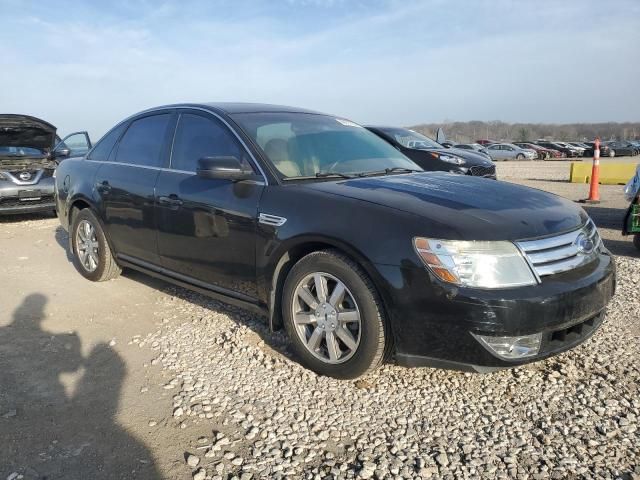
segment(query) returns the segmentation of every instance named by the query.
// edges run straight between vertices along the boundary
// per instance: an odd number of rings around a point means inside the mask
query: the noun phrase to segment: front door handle
[[[96,183],[96,190],[100,193],[104,194],[108,194],[111,190],[111,186],[107,180],[98,183]]]
[[[168,206],[173,209],[176,209],[183,205],[183,201],[175,194],[172,194],[168,196],[160,196],[158,199],[159,204]]]

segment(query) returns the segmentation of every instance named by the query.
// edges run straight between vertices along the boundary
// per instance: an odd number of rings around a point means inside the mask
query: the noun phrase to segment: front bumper
[[[54,194],[54,185],[52,177],[47,177],[39,180],[38,183],[30,184],[17,185],[8,180],[0,180],[0,215],[11,214],[31,213],[47,211],[52,211],[55,209]]]
[[[390,279],[390,295],[388,299],[396,348],[396,359],[399,364],[410,366],[430,366],[480,372],[512,367],[543,359],[574,347],[589,338],[603,322],[606,306],[615,291],[615,267],[612,257],[603,252],[594,262],[571,271],[543,278],[542,283],[536,286],[499,290],[485,290],[453,287],[434,280],[425,268],[378,266],[384,277]],[[542,333],[542,343],[537,355],[522,359],[506,360],[492,353],[471,334],[501,336],[515,336]]]

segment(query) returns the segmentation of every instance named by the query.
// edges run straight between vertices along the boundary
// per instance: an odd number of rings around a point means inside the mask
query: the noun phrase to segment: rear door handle
[[[104,194],[108,194],[111,190],[111,186],[107,180],[98,183],[96,183],[96,190],[100,193]]]
[[[168,196],[161,196],[158,198],[159,204],[168,206],[173,209],[176,209],[183,205],[183,201],[175,194],[172,194]]]

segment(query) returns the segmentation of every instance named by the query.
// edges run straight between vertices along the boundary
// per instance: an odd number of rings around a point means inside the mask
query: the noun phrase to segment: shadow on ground
[[[173,284],[131,269],[123,269],[123,276],[157,290],[164,291],[193,304],[212,311],[225,314],[237,324],[246,326],[255,332],[273,351],[285,356],[291,356],[284,338],[270,331],[267,318],[252,312],[220,302],[212,298]],[[69,250],[69,239],[68,234],[60,225],[55,232],[55,238],[58,245],[65,251],[68,261],[73,263],[73,257]]]
[[[57,217],[52,213],[44,212],[42,213],[32,213],[18,214],[0,215],[0,224],[4,224],[19,223],[27,221],[34,221],[50,219]]]
[[[53,333],[42,329],[47,299],[43,294],[35,293],[27,296],[13,313],[12,322],[0,330],[0,479],[9,478],[14,472],[26,479],[154,479],[160,477],[151,454],[145,446],[116,423],[121,387],[127,368],[120,356],[107,344],[97,344],[85,359],[81,352],[81,340],[75,332]],[[71,389],[63,383],[61,377],[74,378],[75,388]]]

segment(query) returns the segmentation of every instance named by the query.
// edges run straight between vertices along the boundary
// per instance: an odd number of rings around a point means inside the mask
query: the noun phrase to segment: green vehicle
[[[640,251],[640,194],[638,194],[630,205],[625,216],[623,235],[633,235],[633,241],[636,248]]]
[[[639,251],[640,249],[640,167],[639,165],[636,174],[625,187],[625,196],[630,200],[630,204],[624,219],[623,230],[623,235],[633,235],[634,244]]]

